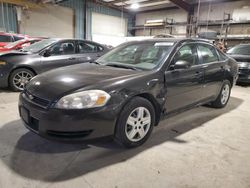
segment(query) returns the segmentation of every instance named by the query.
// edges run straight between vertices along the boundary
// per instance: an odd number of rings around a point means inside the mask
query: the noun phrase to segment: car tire
[[[25,84],[27,84],[30,80],[31,79],[35,76],[34,72],[31,71],[31,70],[24,68],[19,68],[21,69],[17,69],[12,72],[9,79],[9,84],[10,88],[14,91],[22,91],[24,88]]]
[[[231,84],[227,79],[225,82],[224,80],[222,87],[220,91],[220,93],[217,98],[216,100],[211,103],[211,106],[215,108],[224,108],[227,104],[230,98],[231,90]]]
[[[129,101],[124,107],[118,118],[116,125],[115,136],[115,141],[119,143],[121,145],[125,147],[130,148],[137,147],[143,144],[149,137],[152,131],[155,124],[155,110],[151,102],[144,98],[140,97],[135,97]]]

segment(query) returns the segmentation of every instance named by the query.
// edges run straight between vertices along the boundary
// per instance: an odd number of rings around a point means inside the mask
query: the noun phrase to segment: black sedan
[[[241,44],[234,47],[229,50],[228,50],[227,54],[236,60],[238,64],[239,68],[239,75],[238,82],[250,83],[250,44]]]
[[[213,107],[218,108],[225,107],[230,97],[230,91],[237,77],[238,69],[235,60],[220,52],[209,43],[201,40],[189,39],[182,40],[178,39],[155,39],[151,40],[125,43],[106,54],[95,62],[82,64],[50,71],[33,78],[27,85],[26,89],[20,94],[19,103],[20,115],[26,127],[32,131],[46,138],[66,141],[73,140],[88,140],[113,135],[116,141],[127,147],[139,146],[147,140],[154,126],[158,125],[162,116],[174,114],[198,105],[209,104]]]
[[[60,67],[65,66],[82,63],[95,60],[99,57],[106,53],[109,49],[103,45],[99,44],[89,41],[84,40],[66,39],[45,39],[19,51],[14,51],[0,54],[0,87],[5,87],[10,86],[14,91],[18,91],[23,90],[24,86],[30,79],[36,75],[49,70]]]

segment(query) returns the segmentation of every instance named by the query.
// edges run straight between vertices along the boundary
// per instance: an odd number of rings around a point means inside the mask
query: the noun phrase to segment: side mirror
[[[175,64],[170,67],[171,70],[186,69],[190,68],[191,67],[191,63],[187,61],[183,60],[178,60]]]
[[[51,54],[49,49],[48,49],[44,51],[43,56],[45,57],[49,57]]]

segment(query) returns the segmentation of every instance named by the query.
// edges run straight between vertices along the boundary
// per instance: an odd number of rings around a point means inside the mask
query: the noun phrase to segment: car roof
[[[148,42],[170,42],[174,43],[178,42],[182,43],[187,42],[204,42],[210,44],[212,43],[208,40],[199,38],[153,38],[151,39],[142,40],[128,41],[132,43]]]

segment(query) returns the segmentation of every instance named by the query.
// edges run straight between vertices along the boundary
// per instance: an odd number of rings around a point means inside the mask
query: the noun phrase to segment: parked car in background
[[[0,53],[3,52],[5,52],[13,50],[19,50],[25,47],[30,46],[30,45],[40,41],[43,39],[41,38],[24,38],[26,39],[22,39],[15,42],[12,42],[8,44],[3,47],[0,47]]]
[[[27,128],[45,138],[69,141],[86,140],[113,135],[114,139],[126,147],[135,147],[144,143],[149,137],[154,126],[158,124],[163,114],[169,116],[203,104],[208,104],[216,108],[222,108],[226,106],[230,97],[230,91],[237,77],[238,69],[236,61],[222,53],[211,44],[202,40],[192,39],[153,39],[144,41],[136,41],[123,44],[107,53],[95,62],[52,70],[37,76],[30,81],[24,91],[20,94],[19,103],[19,109],[20,115]]]
[[[241,82],[250,83],[250,44],[242,44],[235,46],[227,51],[227,54],[236,60],[238,64],[239,68],[239,75],[238,82]]]
[[[9,43],[13,42],[26,38],[28,38],[28,35],[16,34],[10,33],[0,32],[0,47],[2,47],[8,44]]]
[[[30,79],[36,75],[49,70],[60,67],[83,63],[96,60],[99,57],[106,53],[109,49],[102,45],[94,42],[84,40],[66,39],[46,39],[41,41],[24,48],[19,51],[13,51],[1,54],[0,57],[0,86],[5,87],[9,86],[15,91],[20,91],[24,89],[24,85],[29,82]]]

